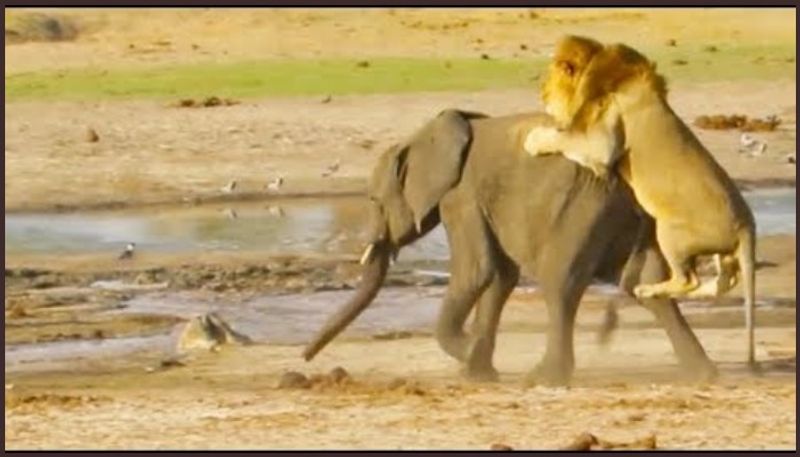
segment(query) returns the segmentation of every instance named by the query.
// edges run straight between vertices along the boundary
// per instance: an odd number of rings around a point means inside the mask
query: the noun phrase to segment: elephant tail
[[[607,306],[603,320],[598,330],[597,336],[598,338],[598,344],[602,347],[607,347],[610,342],[614,332],[615,332],[619,325],[619,319],[616,304],[614,301],[610,301]]]

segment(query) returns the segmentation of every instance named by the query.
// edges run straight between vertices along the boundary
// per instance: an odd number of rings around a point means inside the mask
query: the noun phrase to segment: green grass
[[[369,67],[357,67],[358,60],[275,60],[234,63],[181,65],[147,69],[125,70],[112,70],[86,69],[55,72],[39,72],[6,77],[6,99],[92,99],[114,97],[169,97],[174,98],[216,96],[238,98],[265,96],[385,93],[430,90],[477,90],[507,87],[523,87],[534,84],[533,77],[539,74],[545,61],[516,61],[468,59],[439,60],[420,59],[383,58],[369,60]]]
[[[37,99],[60,100],[91,100],[113,98],[182,98],[215,96],[235,98],[272,96],[362,94],[428,91],[474,91],[491,89],[532,87],[537,85],[536,78],[545,68],[547,58],[511,59],[449,59],[371,58],[368,67],[357,67],[358,59],[318,60],[271,60],[231,63],[203,63],[132,69],[81,69],[13,74],[5,77],[5,92],[7,101]],[[658,68],[672,81],[701,81],[754,79],[767,80],[796,78],[796,67],[794,61],[795,46],[774,46],[724,47],[713,53],[701,49],[665,48],[646,53],[658,61]],[[687,65],[674,65],[676,58],[688,61]],[[765,59],[761,64],[754,61],[759,57]]]

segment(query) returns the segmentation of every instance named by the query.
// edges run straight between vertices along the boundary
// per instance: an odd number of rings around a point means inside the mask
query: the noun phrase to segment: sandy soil
[[[78,361],[67,371],[31,372],[5,369],[5,444],[7,449],[243,449],[248,448],[487,449],[500,443],[518,449],[553,449],[565,446],[582,432],[634,446],[652,434],[659,449],[793,449],[796,445],[796,238],[789,235],[763,238],[759,242],[758,298],[778,300],[782,305],[758,308],[757,353],[765,368],[760,377],[744,370],[744,337],[737,289],[715,306],[683,306],[687,318],[722,375],[716,383],[700,384],[687,381],[676,365],[668,340],[647,312],[628,300],[587,293],[578,317],[576,377],[570,388],[524,387],[522,377],[542,355],[547,318],[540,297],[523,289],[516,291],[504,312],[496,358],[502,382],[489,384],[468,383],[427,332],[393,340],[340,338],[309,364],[302,363],[299,347],[274,345],[223,346],[221,352],[195,353],[183,365],[147,371],[164,361],[150,353]],[[445,108],[456,107],[498,115],[538,108],[536,89],[511,91],[334,97],[330,102],[309,98],[258,99],[227,107],[180,109],[155,101],[21,102],[5,105],[5,212],[117,206],[269,196],[263,186],[278,174],[287,176],[283,194],[359,192],[378,153]],[[481,10],[435,13],[417,10],[371,10],[355,16],[331,10],[209,11],[126,12],[123,19],[107,10],[64,11],[81,25],[81,34],[74,42],[18,44],[6,47],[6,73],[90,66],[151,66],[174,62],[306,56],[474,56],[483,53],[507,57],[544,54],[555,39],[566,32],[591,30],[594,37],[656,46],[673,37],[680,43],[754,39],[795,41],[794,16],[778,11],[762,12],[756,21],[750,11],[697,9],[648,12],[625,10]],[[5,335],[7,344],[112,338],[170,330],[178,319],[150,315],[104,318],[102,312],[159,284],[224,303],[236,303],[260,293],[350,288],[359,275],[355,255],[338,258],[303,257],[271,258],[250,252],[235,254],[142,255],[126,265],[92,254],[69,256],[18,255],[5,258]],[[795,167],[786,164],[784,154],[796,150],[796,81],[720,82],[672,85],[672,104],[687,123],[700,114],[777,115],[784,121],[776,132],[756,134],[770,143],[765,156],[751,159],[737,153],[739,132],[694,130],[727,171],[743,185],[795,184]],[[351,375],[345,382],[322,381],[307,389],[278,388],[279,379],[288,369],[322,375],[339,365]],[[597,347],[595,331],[611,299],[620,305],[620,328],[607,349]],[[120,279],[143,288],[121,292],[100,291],[86,287],[97,279]],[[425,287],[435,283],[396,268],[389,281],[396,287]],[[319,174],[338,157],[343,161],[339,173],[324,179]],[[232,196],[219,189],[233,178],[240,184]],[[87,129],[95,129],[100,141],[87,142]]]
[[[318,99],[271,99],[251,101],[236,106],[192,109],[170,107],[154,102],[113,102],[81,103],[23,102],[6,105],[5,130],[5,202],[7,211],[168,202],[226,197],[220,189],[233,179],[238,180],[237,197],[269,197],[265,184],[281,174],[287,179],[281,193],[349,192],[362,190],[376,158],[387,146],[404,138],[443,109],[454,107],[499,115],[538,109],[539,103],[535,90],[473,93],[447,93],[338,97],[325,105]],[[722,83],[675,86],[672,104],[689,124],[698,114],[739,113],[759,117],[776,114],[785,122],[776,132],[754,134],[770,144],[765,156],[754,158],[738,153],[739,133],[735,131],[712,131],[695,129],[700,138],[735,179],[761,184],[795,184],[796,168],[786,163],[785,155],[794,151],[796,142],[795,87],[794,81],[782,83]],[[338,158],[343,162],[339,172],[331,178],[321,178],[321,173]],[[96,142],[86,141],[87,129],[93,128],[101,138]]]
[[[160,9],[156,10],[60,9],[53,11],[76,23],[80,33],[75,41],[50,43],[29,42],[6,47],[6,74],[49,69],[132,66],[207,61],[236,61],[265,58],[383,56],[476,57],[485,53],[497,57],[521,57],[547,54],[555,41],[565,33],[587,33],[603,41],[636,42],[639,46],[660,47],[669,39],[676,39],[679,46],[697,43],[724,44],[747,40],[764,43],[781,41],[795,43],[795,18],[792,10],[768,9],[619,9],[478,8],[436,9],[405,8],[337,9]],[[6,10],[7,16],[29,8]]]
[[[564,446],[584,430],[609,440],[630,442],[654,433],[659,449],[792,449],[796,442],[796,337],[794,328],[760,329],[759,357],[768,359],[763,377],[755,378],[740,365],[744,355],[741,330],[703,330],[698,333],[710,356],[720,364],[721,379],[710,386],[684,382],[675,367],[668,344],[661,330],[621,330],[609,352],[598,351],[592,334],[577,334],[578,370],[571,388],[523,387],[521,377],[540,357],[544,342],[542,334],[503,332],[499,338],[497,365],[503,374],[501,384],[473,384],[457,378],[457,366],[447,359],[429,336],[392,341],[338,342],[308,366],[299,361],[299,348],[274,346],[227,347],[220,352],[196,357],[185,366],[149,373],[139,367],[118,368],[113,374],[87,374],[69,373],[11,378],[14,387],[6,391],[5,416],[6,448],[201,449],[311,449],[315,448],[400,449],[487,449],[498,442],[519,449],[552,449]],[[298,390],[277,388],[280,376],[288,370],[302,370],[307,374],[326,373],[336,366],[344,366],[353,381]]]

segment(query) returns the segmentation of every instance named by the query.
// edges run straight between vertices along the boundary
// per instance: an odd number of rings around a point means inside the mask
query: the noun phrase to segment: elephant
[[[538,365],[525,377],[531,382],[549,385],[568,385],[574,370],[573,332],[577,308],[584,292],[593,280],[615,283],[631,297],[634,285],[664,280],[668,271],[655,239],[655,222],[640,209],[629,187],[619,178],[602,179],[559,155],[531,157],[523,150],[524,135],[531,127],[552,122],[547,114],[533,112],[494,117],[479,113],[446,109],[405,140],[390,147],[379,158],[368,183],[369,211],[369,243],[362,257],[363,274],[353,296],[330,318],[303,350],[307,362],[375,300],[391,262],[400,250],[443,223],[450,249],[450,278],[435,327],[435,337],[443,351],[463,364],[463,373],[470,378],[489,381],[499,379],[492,360],[501,311],[522,273],[531,276],[541,289],[549,317],[545,353]],[[708,380],[716,375],[715,367],[672,299],[653,298],[640,301],[665,329],[681,368]],[[463,328],[474,306],[475,314],[469,333]]]

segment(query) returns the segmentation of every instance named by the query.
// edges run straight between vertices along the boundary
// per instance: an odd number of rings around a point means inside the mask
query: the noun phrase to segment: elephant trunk
[[[387,274],[391,251],[390,243],[382,240],[370,244],[361,259],[364,269],[361,282],[355,294],[350,301],[343,306],[336,314],[331,317],[304,350],[303,354],[304,360],[309,361],[366,309],[376,296]]]

